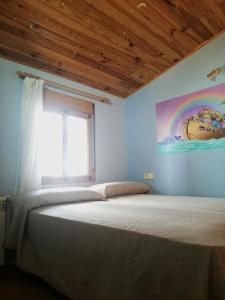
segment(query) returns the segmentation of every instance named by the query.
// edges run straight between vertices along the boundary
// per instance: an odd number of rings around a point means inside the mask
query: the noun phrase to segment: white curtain
[[[41,188],[40,156],[41,125],[41,118],[43,110],[43,87],[44,81],[30,78],[25,78],[23,84],[23,90],[21,111],[20,132],[19,143],[20,141],[20,156],[18,166],[18,184],[17,191],[20,193],[30,191],[36,189]]]

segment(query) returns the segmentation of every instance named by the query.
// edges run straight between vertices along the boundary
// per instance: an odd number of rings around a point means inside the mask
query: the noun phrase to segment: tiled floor
[[[32,275],[21,272],[10,266],[11,267],[0,267],[0,299],[3,300],[67,300],[69,299],[59,293],[54,289],[37,277]]]

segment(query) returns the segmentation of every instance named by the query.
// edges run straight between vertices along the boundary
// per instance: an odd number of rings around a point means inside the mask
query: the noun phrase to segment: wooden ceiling
[[[220,0],[0,0],[0,56],[70,79],[124,98],[155,78],[217,34],[225,29],[225,0]]]

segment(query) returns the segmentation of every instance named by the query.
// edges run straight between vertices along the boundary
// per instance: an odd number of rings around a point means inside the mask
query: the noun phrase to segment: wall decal
[[[173,153],[186,152],[194,150],[205,150],[219,148],[225,148],[225,84],[220,84],[220,85],[202,90],[161,102],[156,104],[157,130],[158,153]]]

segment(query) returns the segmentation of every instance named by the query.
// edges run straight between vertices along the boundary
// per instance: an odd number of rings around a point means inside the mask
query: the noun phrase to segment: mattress
[[[72,299],[80,300],[157,300],[168,299],[191,300],[225,299],[225,199],[211,198],[145,195],[133,195],[113,198],[108,201],[97,201],[45,206],[31,211],[28,216],[22,242],[18,254],[18,265],[23,270],[37,275]]]

